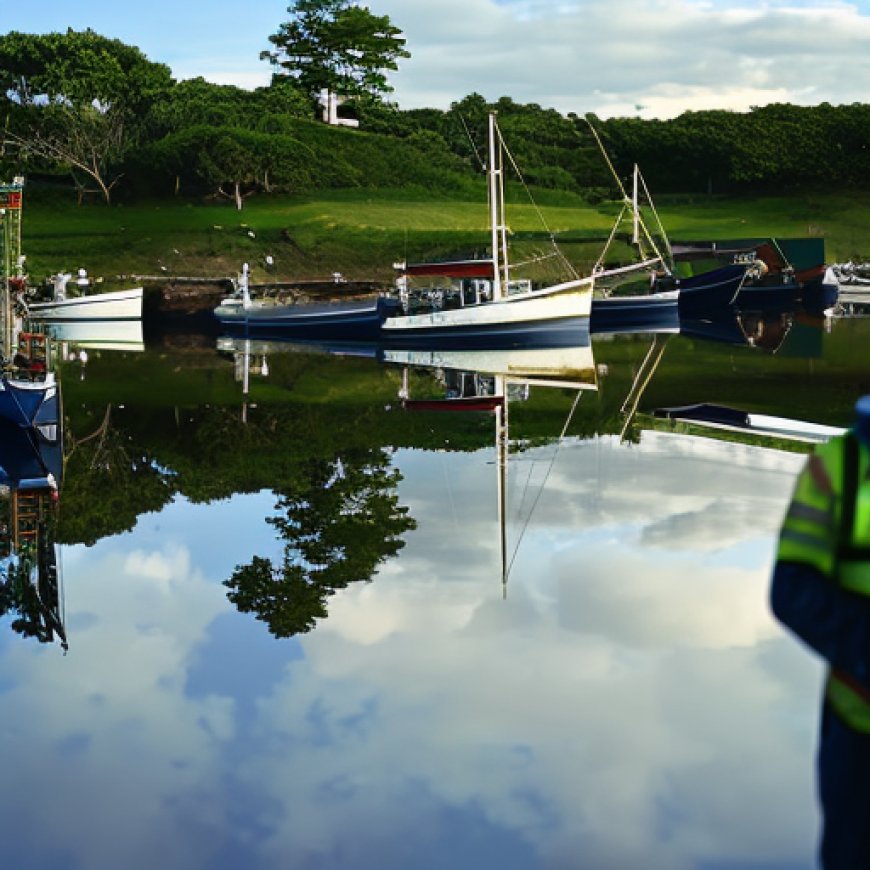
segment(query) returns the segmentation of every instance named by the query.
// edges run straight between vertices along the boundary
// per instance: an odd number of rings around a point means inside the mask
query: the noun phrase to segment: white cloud
[[[866,2],[851,3],[822,0],[769,0],[763,3],[735,0],[655,0],[645,3],[628,0],[377,0],[369,5],[378,14],[386,14],[405,34],[411,55],[391,77],[397,102],[404,108],[431,106],[442,108],[476,90],[490,99],[506,96],[566,112],[668,116],[690,109],[715,108],[745,109],[773,101],[850,103],[865,101],[870,87],[870,11]],[[240,18],[237,5],[190,0],[182,7],[155,0],[144,15],[141,4],[106,4],[98,0],[84,0],[73,7],[55,0],[5,9],[6,28],[38,32],[88,27],[141,47],[152,60],[168,63],[178,78],[202,77],[215,82],[251,87],[268,84],[271,68],[258,57],[287,14],[287,3],[279,0],[249,4]]]
[[[870,37],[870,16],[856,4],[837,3],[724,4],[666,0],[641,5],[631,0],[587,0],[583,3],[523,2],[498,4],[491,0],[414,0],[385,0],[378,6],[404,29],[412,56],[393,77],[397,101],[404,107],[434,105],[441,108],[475,90],[492,100],[505,94],[520,102],[535,102],[567,112],[596,112],[603,115],[640,113],[645,116],[670,116],[686,110],[715,107],[742,110],[773,101],[846,103],[866,99],[870,62],[865,49]]]
[[[16,786],[42,781],[39,850],[59,845],[83,867],[221,867],[208,850],[225,836],[252,866],[340,866],[350,843],[355,857],[345,865],[410,866],[405,850],[429,849],[433,864],[452,847],[438,819],[480,817],[481,849],[505,840],[527,849],[539,866],[621,866],[681,870],[707,863],[797,864],[814,849],[811,767],[819,673],[811,658],[774,626],[764,599],[768,569],[764,554],[790,485],[794,458],[767,451],[729,448],[728,475],[716,475],[716,450],[703,442],[653,437],[632,448],[609,440],[565,443],[554,462],[503,601],[498,569],[492,452],[445,454],[399,451],[400,496],[420,525],[372,584],[354,584],[329,600],[330,616],[300,642],[265,641],[274,677],[260,686],[242,716],[238,688],[221,682],[221,661],[251,657],[251,647],[229,633],[217,664],[202,654],[209,627],[232,612],[217,578],[207,578],[200,566],[239,544],[229,536],[202,536],[196,551],[173,545],[147,547],[139,534],[74,550],[66,560],[70,616],[92,615],[74,634],[70,657],[44,656],[18,639],[0,662],[4,717],[6,795],[0,810],[27,842],[33,806]],[[751,480],[760,526],[741,522],[714,548],[694,526],[666,542],[646,540],[643,530],[733,499]],[[172,505],[154,520],[177,540],[192,540],[209,508]],[[195,660],[212,671],[207,693],[185,692],[185,677]],[[520,465],[538,475],[553,452],[545,448],[522,455]],[[257,553],[272,537],[265,525],[245,542]],[[237,831],[246,812],[255,822]]]

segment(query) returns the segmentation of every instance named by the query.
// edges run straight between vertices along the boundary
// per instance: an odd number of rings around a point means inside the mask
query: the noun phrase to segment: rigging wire
[[[553,232],[547,223],[542,211],[532,196],[531,191],[510,150],[507,146],[502,135],[500,128],[496,125],[496,130],[501,149],[507,157],[528,198],[548,236],[554,251],[554,256],[558,257],[574,280],[579,279],[579,274],[565,255],[558,246]]]
[[[582,390],[578,390],[562,430],[556,443],[556,447],[552,454],[543,480],[524,524],[520,531],[517,541],[506,570],[506,577],[509,576],[524,536],[527,530],[534,512],[543,492],[566,434],[583,392]]]
[[[627,195],[624,186],[609,157],[597,131],[589,118],[585,117],[586,122],[613,177],[626,205],[631,206],[633,214],[637,210],[638,223],[646,240],[655,255],[664,265],[665,261],[645,223],[640,215],[632,198]],[[656,213],[658,225],[663,235],[667,249],[670,255],[670,245],[661,223]],[[647,197],[652,208],[651,198],[647,189]],[[641,247],[640,242],[637,247]],[[644,190],[646,186],[644,181]]]
[[[464,117],[460,113],[458,116],[478,164],[480,165],[481,170],[485,170],[485,161],[481,158],[479,150],[472,136]]]

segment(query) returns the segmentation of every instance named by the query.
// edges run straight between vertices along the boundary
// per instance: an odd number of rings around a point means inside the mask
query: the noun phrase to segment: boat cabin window
[[[487,279],[469,279],[464,282],[463,288],[462,301],[463,305],[473,305],[492,300],[492,282]]]

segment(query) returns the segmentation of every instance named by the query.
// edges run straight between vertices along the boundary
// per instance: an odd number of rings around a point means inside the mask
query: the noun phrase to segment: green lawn
[[[483,186],[480,202],[427,197],[419,191],[340,191],[305,197],[252,197],[241,213],[225,203],[203,205],[172,201],[112,206],[42,202],[25,194],[23,248],[32,280],[39,280],[56,270],[86,267],[92,275],[167,274],[223,277],[236,273],[243,261],[251,263],[255,280],[265,278],[264,265],[267,254],[275,259],[275,278],[315,278],[339,271],[352,278],[390,278],[394,261],[486,250],[489,240]],[[870,256],[869,192],[748,198],[667,197],[657,205],[670,239],[733,238],[743,236],[824,236],[829,262]],[[619,208],[614,202],[591,206],[570,195],[546,193],[539,208],[525,202],[509,207],[509,224],[524,258],[548,250],[548,230],[566,239],[568,256],[582,269],[594,260]],[[625,249],[616,249],[615,256],[625,256]]]

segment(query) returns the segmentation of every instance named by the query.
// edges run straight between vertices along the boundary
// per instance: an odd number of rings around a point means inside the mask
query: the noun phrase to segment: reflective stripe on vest
[[[847,675],[837,670],[831,670],[826,685],[826,696],[829,703],[841,719],[853,729],[860,732],[870,734],[870,693]]]
[[[831,450],[827,444],[817,448],[817,453],[810,456],[796,483],[792,500],[783,522],[777,554],[778,561],[796,562],[813,566],[826,576],[832,577],[834,573],[837,547],[837,531],[839,520],[839,490],[835,483],[840,481],[842,474],[839,450]]]
[[[835,439],[841,459],[840,476],[832,479],[841,481],[841,507],[838,525],[835,578],[842,587],[856,593],[870,596],[870,515],[869,511],[870,487],[865,484],[868,468],[868,454],[852,433],[841,439]],[[827,680],[826,695],[828,702],[841,719],[854,730],[870,734],[870,690],[842,671],[832,669]]]

